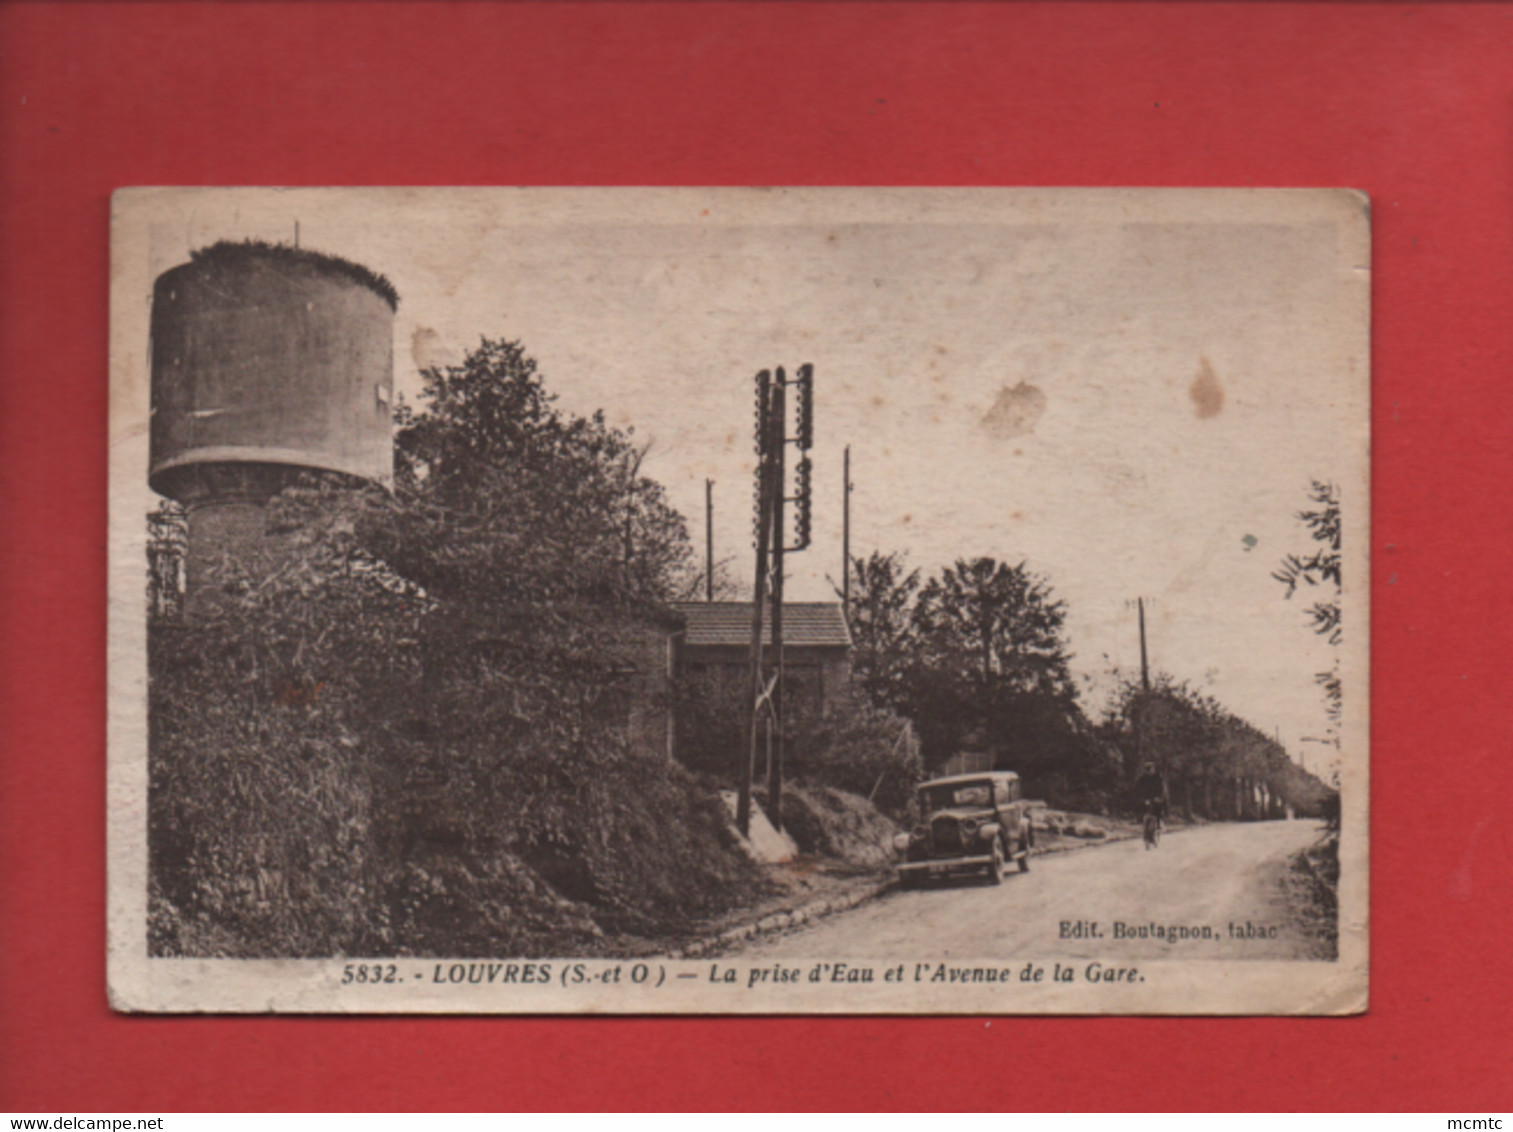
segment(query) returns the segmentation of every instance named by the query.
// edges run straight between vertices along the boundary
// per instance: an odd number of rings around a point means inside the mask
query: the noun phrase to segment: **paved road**
[[[760,938],[730,953],[749,959],[851,956],[879,959],[929,957],[972,959],[1033,955],[1058,958],[1287,959],[1319,956],[1318,944],[1304,930],[1284,882],[1288,857],[1318,838],[1322,825],[1312,821],[1205,825],[1168,834],[1153,851],[1134,840],[1033,858],[1031,873],[1007,875],[999,888],[974,879],[918,891],[897,891],[856,909],[781,935]],[[1188,929],[1190,937],[1171,940],[1172,929]]]

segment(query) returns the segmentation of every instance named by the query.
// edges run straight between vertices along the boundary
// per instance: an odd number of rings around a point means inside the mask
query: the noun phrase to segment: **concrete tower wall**
[[[335,472],[385,483],[392,479],[393,308],[390,298],[355,274],[352,265],[289,249],[235,246],[163,273],[155,285],[151,324],[152,366],[151,484],[160,493],[189,502],[219,493],[215,481],[225,482],[224,466],[249,464]]]
[[[385,483],[392,481],[392,341],[396,297],[385,280],[347,261],[281,246],[222,244],[161,275],[155,285],[151,324],[152,397],[150,483],[154,490],[188,505],[185,611],[192,616],[204,610],[226,583],[267,577],[288,559],[290,541],[266,531],[265,505],[302,473],[326,473]]]

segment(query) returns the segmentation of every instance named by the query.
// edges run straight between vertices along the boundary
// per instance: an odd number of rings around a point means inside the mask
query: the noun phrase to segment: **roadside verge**
[[[831,871],[802,858],[789,864],[769,866],[776,879],[782,880],[784,873],[809,885],[823,876],[829,883],[828,893],[806,893],[802,904],[791,893],[726,917],[731,921],[664,954],[671,959],[688,959],[720,954],[723,950],[762,936],[795,928],[861,906],[898,887],[896,875],[890,867],[851,875]],[[1123,823],[1108,829],[1104,837],[1090,839],[1041,833],[1031,855],[1038,857],[1065,853],[1139,838],[1139,830]]]

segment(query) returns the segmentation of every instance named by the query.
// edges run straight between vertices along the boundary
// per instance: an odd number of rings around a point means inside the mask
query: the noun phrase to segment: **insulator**
[[[797,499],[807,502],[811,492],[812,463],[808,456],[804,456],[799,462],[796,469]]]
[[[795,384],[797,405],[797,428],[795,440],[797,447],[802,451],[808,451],[813,445],[813,366],[805,363],[798,371]]]
[[[809,496],[805,495],[795,501],[795,524],[796,544],[793,550],[798,551],[807,548],[811,541],[811,508]]]

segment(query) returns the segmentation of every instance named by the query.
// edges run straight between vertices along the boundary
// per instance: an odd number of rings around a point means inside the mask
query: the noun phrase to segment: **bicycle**
[[[1158,809],[1152,805],[1148,805],[1143,819],[1143,837],[1145,850],[1155,849],[1158,845],[1161,831],[1161,821]]]

